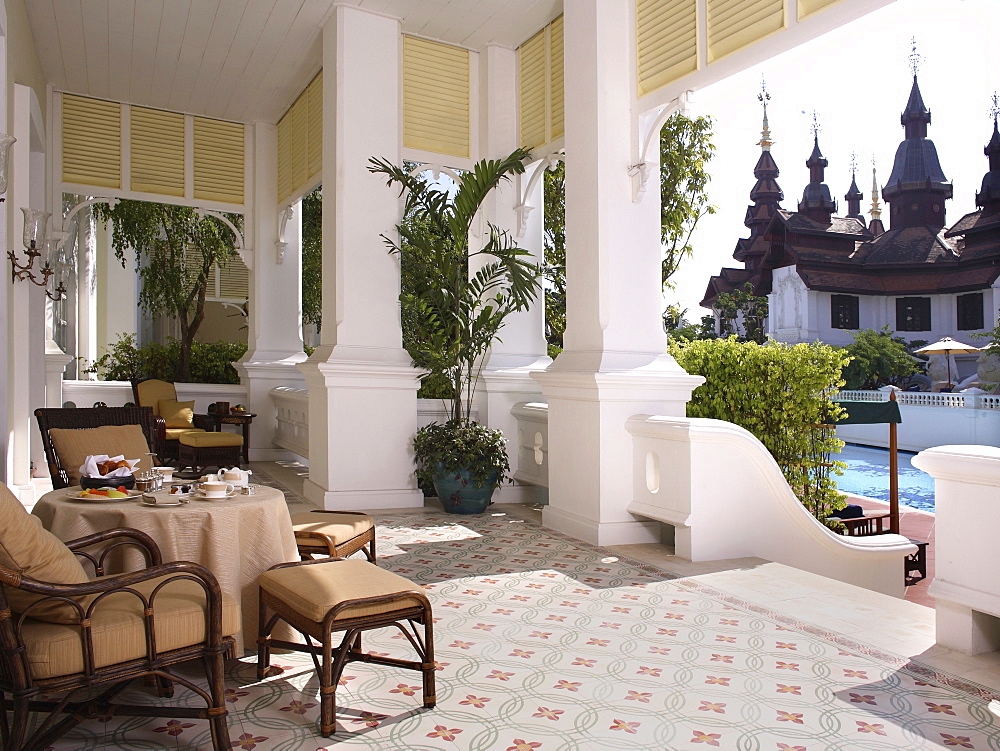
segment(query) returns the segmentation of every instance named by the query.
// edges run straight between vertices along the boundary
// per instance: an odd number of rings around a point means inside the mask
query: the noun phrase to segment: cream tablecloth
[[[237,638],[237,654],[242,654],[245,645],[255,648],[258,626],[258,598],[257,581],[260,574],[274,564],[299,560],[289,514],[283,495],[279,490],[258,485],[254,495],[239,495],[223,501],[192,501],[186,505],[175,507],[149,507],[132,500],[113,503],[96,503],[69,499],[80,492],[79,487],[48,492],[36,503],[32,512],[40,518],[44,526],[64,542],[111,528],[126,527],[138,529],[150,535],[159,546],[164,561],[187,560],[202,564],[216,576],[223,591],[240,601],[243,623],[242,638]]]

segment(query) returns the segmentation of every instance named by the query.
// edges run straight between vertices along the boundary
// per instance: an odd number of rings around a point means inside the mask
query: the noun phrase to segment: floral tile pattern
[[[434,606],[438,707],[423,710],[417,672],[358,663],[348,664],[337,695],[339,732],[330,740],[318,736],[318,685],[311,662],[305,655],[279,654],[274,661],[287,670],[281,675],[258,683],[252,654],[232,665],[228,679],[232,748],[260,751],[335,748],[394,750],[560,751],[568,749],[643,749],[781,751],[956,748],[1000,751],[1000,726],[985,706],[991,695],[987,689],[853,641],[850,637],[798,622],[714,589],[693,578],[677,578],[501,512],[473,517],[426,514],[380,515],[378,532],[380,564],[425,586]],[[94,718],[60,740],[55,749],[209,749],[207,723],[146,718]],[[367,650],[407,655],[408,643],[388,629],[365,635]],[[129,701],[153,701],[140,685],[126,693]],[[194,702],[189,692],[178,689],[174,702]]]

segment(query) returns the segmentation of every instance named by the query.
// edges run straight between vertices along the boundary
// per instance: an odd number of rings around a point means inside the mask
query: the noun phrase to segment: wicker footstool
[[[359,550],[363,551],[370,562],[376,563],[375,524],[373,517],[360,512],[345,512],[317,510],[292,515],[291,520],[299,552],[304,560],[309,560],[314,555],[327,555],[331,557],[348,557]]]
[[[183,434],[179,437],[178,456],[178,468],[183,469],[189,466],[198,471],[207,466],[233,467],[240,465],[241,452],[243,444],[243,437],[232,432],[192,432]]]
[[[257,675],[259,680],[281,671],[270,667],[270,651],[272,647],[308,653],[319,659],[320,705],[320,732],[328,738],[336,732],[335,709],[336,688],[347,662],[360,661],[410,669],[422,673],[423,707],[432,708],[436,705],[432,614],[430,604],[421,587],[399,576],[361,559],[324,560],[279,564],[264,573],[259,578],[260,602]],[[397,626],[417,652],[418,660],[414,661],[361,652],[360,633],[387,626]],[[308,637],[306,644],[274,640],[269,635],[280,619]],[[338,647],[332,643],[335,632],[344,632]]]

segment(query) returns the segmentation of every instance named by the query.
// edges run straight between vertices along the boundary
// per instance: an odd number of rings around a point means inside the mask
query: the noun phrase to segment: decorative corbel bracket
[[[201,208],[194,208],[196,215],[200,217],[210,216],[217,219],[230,228],[234,235],[236,248],[238,254],[246,267],[251,270],[253,269],[253,255],[251,250],[246,247],[243,235],[237,227],[222,213],[214,210]]]
[[[56,240],[56,246],[57,250],[61,250],[70,236],[70,227],[72,222],[80,211],[85,208],[100,203],[107,203],[113,209],[116,207],[120,199],[113,197],[91,198],[78,204],[73,207],[63,220],[60,230],[53,229],[50,233],[51,239]]]
[[[518,221],[518,226],[515,239],[519,240],[523,238],[526,231],[528,215],[534,207],[528,203],[528,198],[532,193],[545,170],[554,170],[560,161],[565,160],[565,155],[561,152],[555,152],[543,158],[538,166],[531,175],[520,194],[520,203],[514,207]]]
[[[645,132],[641,149],[636,162],[628,167],[628,174],[632,180],[633,202],[638,203],[644,197],[650,173],[649,167],[652,162],[649,158],[650,151],[655,143],[658,149],[660,131],[668,118],[676,113],[685,113],[690,105],[693,92],[687,89],[668,103],[654,116],[650,116],[644,127]]]
[[[285,252],[288,244],[285,235],[287,224],[294,215],[294,209],[292,205],[288,205],[281,210],[278,216],[278,239],[275,243],[276,256],[275,260],[276,264],[283,264]]]
[[[645,194],[650,174],[650,163],[645,161],[632,165],[628,169],[628,175],[630,176],[632,184],[632,199],[633,203],[637,203],[641,202]]]

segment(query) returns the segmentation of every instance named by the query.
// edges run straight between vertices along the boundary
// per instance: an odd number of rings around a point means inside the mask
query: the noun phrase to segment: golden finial
[[[771,138],[767,113],[767,105],[770,100],[770,96],[766,89],[766,83],[762,75],[761,86],[761,92],[757,95],[758,101],[763,105],[763,119],[761,135],[761,140],[757,143],[762,149],[762,151],[770,151],[770,147],[774,142]]]
[[[873,157],[872,164],[873,164],[872,173],[872,202],[870,210],[872,221],[876,221],[880,219],[881,214],[881,210],[879,198],[879,192],[876,174],[875,161]]]

